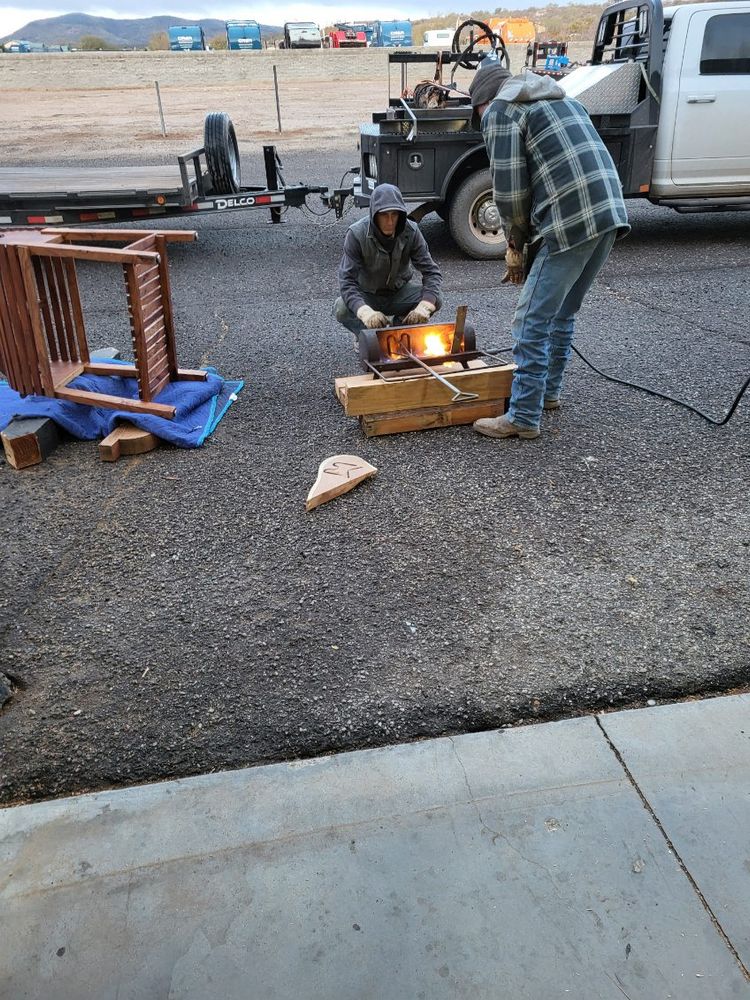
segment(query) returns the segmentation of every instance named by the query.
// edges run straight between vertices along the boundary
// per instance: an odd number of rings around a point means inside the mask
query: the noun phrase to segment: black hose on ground
[[[746,379],[730,405],[723,418],[719,420],[699,409],[686,401],[679,398],[644,385],[609,375],[602,371],[595,365],[576,347],[572,344],[572,349],[581,360],[594,372],[608,381],[644,392],[652,396],[671,402],[688,410],[715,426],[723,426],[729,422],[744,395],[750,387],[750,374]],[[486,351],[487,355],[507,353],[513,350],[512,346],[497,348],[491,348]]]

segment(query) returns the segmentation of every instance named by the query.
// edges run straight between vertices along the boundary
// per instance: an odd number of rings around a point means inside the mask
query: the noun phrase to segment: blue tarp
[[[5,382],[0,380],[0,431],[14,418],[49,417],[72,436],[80,439],[93,440],[105,437],[120,423],[125,420],[179,447],[192,448],[200,446],[214,430],[245,384],[241,381],[226,381],[209,367],[206,382],[184,381],[170,383],[159,395],[158,403],[176,406],[176,416],[171,420],[149,415],[91,406],[40,396],[22,397]],[[128,398],[137,398],[137,383],[135,379],[106,376],[83,375],[70,382],[69,387]]]

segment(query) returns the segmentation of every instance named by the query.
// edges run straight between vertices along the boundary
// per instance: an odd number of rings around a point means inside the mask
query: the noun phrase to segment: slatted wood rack
[[[172,380],[206,380],[206,372],[178,368],[166,246],[168,241],[193,241],[198,234],[191,231],[148,231],[45,229],[41,230],[11,230],[0,233],[0,368],[7,376],[10,385],[22,395],[37,394],[90,405],[152,414],[172,419],[176,409],[154,400]],[[91,363],[76,269],[77,260],[119,264],[123,267],[134,355],[134,365]],[[138,380],[138,399],[131,399],[69,387],[70,381],[82,374],[134,377]],[[124,242],[128,245],[120,249],[82,244]]]

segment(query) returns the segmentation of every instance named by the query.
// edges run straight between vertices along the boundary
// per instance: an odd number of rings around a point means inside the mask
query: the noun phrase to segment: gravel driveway
[[[11,802],[458,732],[746,685],[750,674],[750,433],[750,395],[723,429],[670,404],[604,381],[576,360],[572,365],[562,410],[545,416],[539,441],[492,441],[464,427],[366,440],[333,397],[333,377],[359,371],[350,336],[330,316],[345,222],[333,225],[289,211],[286,225],[272,227],[252,212],[193,219],[200,242],[170,249],[181,364],[214,364],[224,376],[246,378],[247,387],[206,447],[191,452],[169,449],[104,465],[93,442],[66,442],[45,464],[21,473],[0,466],[4,552],[0,613],[0,664],[16,687],[0,716],[0,799]],[[580,315],[578,346],[605,370],[643,381],[720,415],[750,369],[747,215],[683,216],[635,203],[632,235],[618,245]],[[445,319],[467,302],[481,346],[505,346],[517,290],[499,284],[501,267],[462,259],[437,216],[429,216],[422,229],[445,275]],[[354,452],[380,468],[377,476],[344,497],[306,515],[303,502],[323,457]],[[92,345],[129,348],[123,293],[114,279],[111,290],[87,314]],[[356,156],[337,152],[288,157],[286,179],[335,183]],[[84,273],[84,290],[93,288],[94,272]]]

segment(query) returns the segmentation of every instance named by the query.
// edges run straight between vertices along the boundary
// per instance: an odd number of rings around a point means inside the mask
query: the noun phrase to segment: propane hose
[[[572,350],[595,373],[608,381],[644,392],[652,396],[671,402],[688,410],[715,426],[723,426],[729,422],[740,402],[750,386],[750,374],[745,380],[722,419],[717,419],[684,400],[642,384],[624,379],[605,373],[595,365],[575,346],[571,345]],[[487,354],[500,354],[512,351],[513,345],[504,347],[487,349]]]

